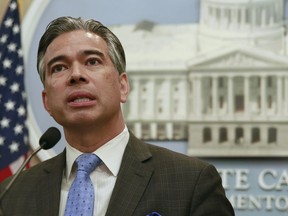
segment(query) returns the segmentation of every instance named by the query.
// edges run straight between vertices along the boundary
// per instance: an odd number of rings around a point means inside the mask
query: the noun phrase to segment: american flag
[[[19,167],[20,167],[26,156],[28,151],[28,130],[26,126],[26,97],[24,85],[24,72],[23,53],[21,47],[21,36],[19,14],[17,0],[11,0],[4,17],[0,26],[0,182],[7,177],[15,173]]]

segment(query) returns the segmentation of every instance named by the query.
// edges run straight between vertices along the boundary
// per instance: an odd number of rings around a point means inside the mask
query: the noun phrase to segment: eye
[[[56,65],[51,68],[51,72],[54,73],[60,72],[66,69],[67,68],[63,65]]]
[[[88,58],[87,65],[90,66],[94,66],[99,64],[100,63],[98,59],[96,58],[90,58],[89,60]]]

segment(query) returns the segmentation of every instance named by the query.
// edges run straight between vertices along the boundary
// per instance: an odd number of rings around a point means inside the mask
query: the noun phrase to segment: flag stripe
[[[10,169],[9,167],[6,167],[0,170],[0,183],[2,181],[9,176],[13,174]]]

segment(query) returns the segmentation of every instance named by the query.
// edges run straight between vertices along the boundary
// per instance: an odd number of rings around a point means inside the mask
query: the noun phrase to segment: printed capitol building
[[[159,25],[149,21],[144,21],[134,25],[113,26],[112,30],[118,35],[124,46],[127,57],[128,72],[131,83],[131,91],[128,103],[123,107],[128,126],[140,138],[150,140],[174,140],[176,145],[178,140],[188,140],[188,154],[202,156],[283,156],[288,154],[288,70],[287,41],[283,17],[284,0],[201,0],[200,19],[200,24]]]

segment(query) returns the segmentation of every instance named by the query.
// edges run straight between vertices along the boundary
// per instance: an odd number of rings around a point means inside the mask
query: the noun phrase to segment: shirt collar
[[[123,131],[115,137],[103,145],[95,151],[93,153],[97,155],[102,161],[103,163],[110,171],[114,176],[117,176],[119,171],[124,151],[128,142],[129,138],[130,135],[126,126],[125,124],[125,127]],[[79,155],[84,154],[78,150],[67,144],[66,147],[66,180],[68,180],[71,174],[72,169],[74,162]]]

